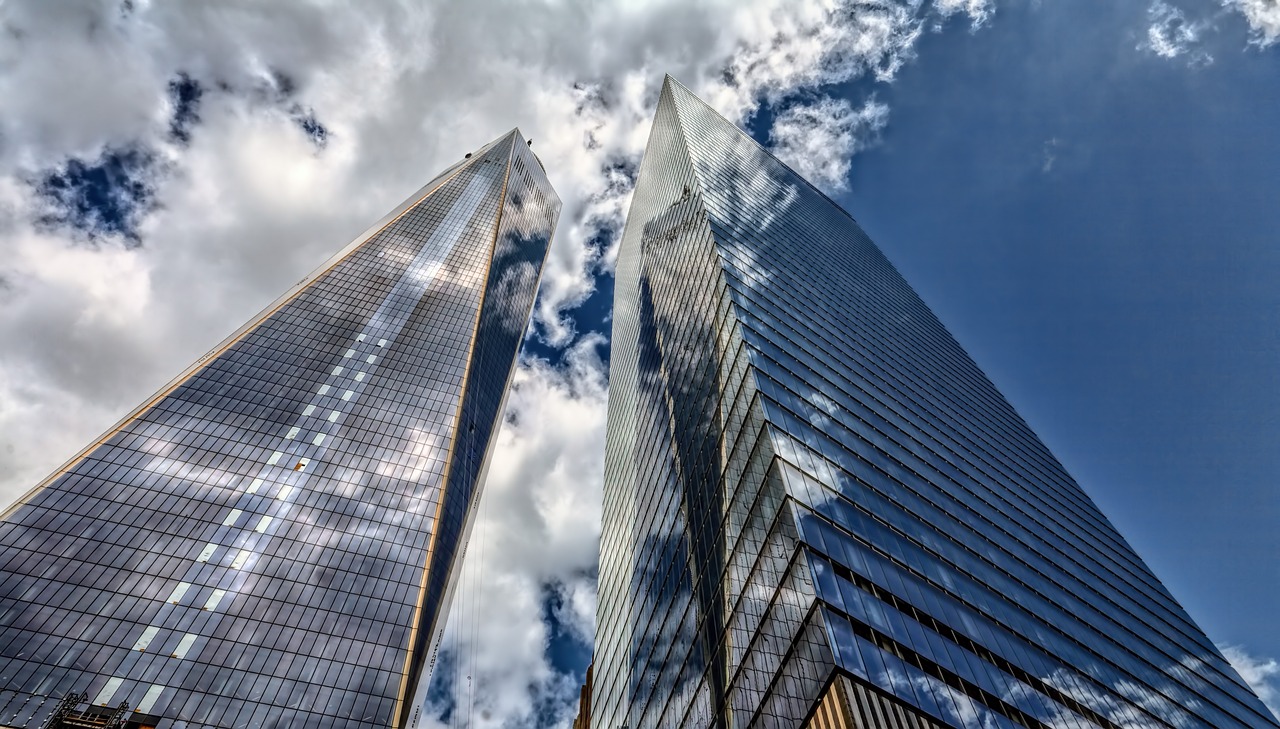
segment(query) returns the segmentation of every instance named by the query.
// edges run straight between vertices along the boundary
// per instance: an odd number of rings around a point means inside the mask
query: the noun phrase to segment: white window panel
[[[142,700],[134,710],[136,712],[145,714],[150,712],[154,707],[160,696],[166,687],[161,685],[152,685],[144,695]]]
[[[291,427],[286,436],[286,439],[294,439],[298,435],[300,431],[300,427]]]
[[[174,651],[172,657],[180,659],[184,659],[192,646],[195,642],[198,636],[194,634],[185,634]]]
[[[299,472],[304,471],[308,467],[310,463],[310,459],[306,458],[301,458],[295,466],[294,470]]]
[[[349,358],[354,355],[355,351],[354,349],[348,349],[344,354],[344,358]]]
[[[268,516],[263,516],[259,521],[254,530],[260,533],[265,533],[265,532],[272,521],[272,517]]]
[[[223,526],[231,526],[237,521],[242,514],[242,510],[236,509],[232,509],[222,523]]]
[[[287,500],[294,490],[292,486],[284,485],[276,496],[280,500]]]
[[[362,381],[365,377],[367,373],[360,371],[355,374],[354,379],[357,381]]]
[[[315,410],[315,405],[308,405],[304,410],[302,414],[304,416],[310,416]]]
[[[336,411],[332,411],[328,417],[329,422],[336,422],[341,413],[335,410]]]
[[[350,401],[354,394],[354,392],[350,390],[346,390],[342,396],[343,401]]]
[[[265,479],[259,478],[255,478],[246,490],[246,493],[251,494],[256,493],[263,484]]]
[[[275,465],[279,462],[283,455],[283,453],[279,451],[275,451],[267,461],[267,465]]]
[[[320,387],[318,391],[318,395],[323,395],[327,394],[330,389],[329,385],[325,384]]]
[[[143,651],[150,645],[158,633],[159,629],[157,626],[148,626],[143,632],[133,646],[132,650]]]
[[[216,550],[218,545],[209,542],[204,548],[195,561],[203,563],[208,562]]]
[[[332,371],[332,375],[336,376],[341,375],[345,368],[338,366]]]
[[[317,434],[311,443],[318,446],[322,444],[325,439],[325,434]]]
[[[106,683],[95,698],[94,703],[100,705],[106,705],[110,703],[115,694],[119,689],[122,684],[124,679],[120,677],[112,677]]]
[[[226,593],[226,590],[214,590],[213,592],[207,600],[203,607],[204,610],[216,610],[219,604]]]
[[[173,604],[178,604],[192,585],[181,581],[174,589],[166,601],[167,602]]]
[[[385,339],[380,339],[378,342],[377,346],[379,347],[383,347],[387,344],[387,340]]]
[[[252,553],[251,551],[246,549],[247,550],[240,550],[231,565],[231,568],[236,569],[241,569],[247,561]]]
[[[370,364],[374,363],[377,359],[375,355],[371,354],[366,357],[366,362]]]
[[[356,341],[364,341],[367,335],[363,334],[359,334],[356,339]]]

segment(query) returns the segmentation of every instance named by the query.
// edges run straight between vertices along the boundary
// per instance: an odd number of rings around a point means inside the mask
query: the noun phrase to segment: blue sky
[[[537,4],[518,0],[332,3],[229,1],[212,7],[104,0],[75,5],[27,0],[0,4],[0,342],[0,502],[9,502],[445,166],[516,125],[533,140],[565,205],[489,480],[468,567],[444,649],[448,655],[428,713],[455,726],[464,714],[473,726],[564,726],[570,719],[592,642],[613,251],[664,72],[673,74],[826,190],[856,218],[1201,625],[1273,704],[1279,703],[1280,503],[1280,244],[1280,5],[1274,0],[1006,0],[722,0]],[[461,676],[474,675],[475,692],[460,691]]]

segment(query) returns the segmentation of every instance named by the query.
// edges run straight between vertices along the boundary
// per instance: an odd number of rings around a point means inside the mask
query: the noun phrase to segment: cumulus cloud
[[[1220,645],[1219,648],[1223,655],[1275,716],[1280,717],[1280,664],[1274,658],[1261,658],[1250,655],[1243,647],[1231,645]]]
[[[64,3],[14,0],[0,9],[0,342],[0,501],[10,502],[445,166],[516,125],[531,139],[565,205],[535,313],[534,336],[566,352],[559,365],[527,360],[518,370],[467,569],[483,605],[455,609],[448,648],[458,662],[469,655],[477,722],[506,726],[563,724],[576,686],[545,654],[552,628],[545,619],[548,590],[557,595],[554,623],[583,642],[592,636],[605,393],[598,334],[579,331],[572,315],[608,271],[664,72],[679,77],[735,122],[747,121],[760,105],[864,76],[891,81],[930,22],[958,14],[983,23],[994,5],[986,0],[738,0],[566,3],[486,2],[301,2],[233,0],[204,5],[145,1]],[[884,117],[834,103],[810,115],[834,136],[814,173],[837,185],[836,174]]]
[[[873,143],[876,136],[888,123],[888,106],[872,99],[856,110],[848,100],[825,98],[815,103],[792,105],[776,117],[769,136],[775,154],[812,183],[831,192],[846,190],[852,155]]]
[[[552,670],[545,655],[551,638],[542,610],[548,587],[556,593],[556,625],[587,645],[594,638],[595,566],[600,524],[607,374],[599,353],[607,344],[599,334],[582,337],[567,353],[565,367],[557,368],[539,359],[522,363],[514,380],[506,419],[496,444],[502,456],[492,464],[443,646],[449,651],[442,671],[453,671],[452,681],[440,682],[444,696],[436,696],[428,716],[443,717],[451,710],[465,713],[473,727],[545,725],[570,721],[578,684],[565,674]]]
[[[1280,40],[1280,0],[1222,0],[1223,6],[1227,8],[1236,10],[1243,14],[1253,33],[1252,43],[1265,48]]]
[[[1209,20],[1191,21],[1182,10],[1160,0],[1156,0],[1149,7],[1147,12],[1149,24],[1145,38],[1139,44],[1138,49],[1154,53],[1159,57],[1171,59],[1185,56],[1189,64],[1196,66],[1203,66],[1212,63],[1212,56],[1197,46],[1201,44],[1203,34],[1210,25]]]

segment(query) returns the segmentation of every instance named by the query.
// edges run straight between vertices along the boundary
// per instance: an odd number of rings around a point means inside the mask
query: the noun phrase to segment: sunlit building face
[[[560,206],[539,161],[515,130],[451,167],[4,513],[0,539],[0,725],[40,727],[54,711],[104,715],[119,710],[132,727],[327,727],[361,729],[416,725],[416,695],[431,667],[432,642],[438,641],[471,516]]]
[[[1263,727],[1276,722],[1209,640],[847,213],[670,78],[663,88],[620,249],[617,267],[597,628],[589,720],[599,727],[954,727],[992,729],[1011,727]]]

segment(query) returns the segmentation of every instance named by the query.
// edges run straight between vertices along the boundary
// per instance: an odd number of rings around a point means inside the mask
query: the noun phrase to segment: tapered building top
[[[848,214],[669,76],[662,91],[619,252],[616,282],[599,595],[591,715],[595,726],[1034,727],[1276,727],[1270,714],[1192,620]]]
[[[368,729],[417,725],[417,692],[431,666],[431,646],[443,627],[454,577],[516,359],[560,206],[540,164],[516,129],[456,163],[199,361],[5,513],[0,538],[0,724],[38,727],[51,716],[117,716],[131,727],[334,727]]]

